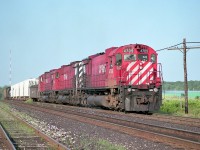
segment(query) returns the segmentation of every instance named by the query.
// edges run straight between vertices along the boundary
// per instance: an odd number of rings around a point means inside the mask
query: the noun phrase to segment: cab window
[[[64,80],[67,80],[67,74],[64,74]]]
[[[112,59],[112,57],[108,58],[110,59],[110,69],[113,68]]]
[[[154,63],[156,62],[156,56],[157,55],[153,54],[151,56],[151,62]]]
[[[135,61],[136,59],[136,55],[134,54],[124,54],[124,61]]]
[[[120,54],[116,54],[116,65],[119,66],[122,64],[122,55]]]
[[[138,54],[138,60],[144,61],[148,61],[148,54]]]
[[[60,73],[56,72],[56,78],[59,78],[59,74]]]

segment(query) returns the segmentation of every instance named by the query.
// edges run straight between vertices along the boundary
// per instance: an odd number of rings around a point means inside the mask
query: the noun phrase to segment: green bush
[[[169,113],[170,114],[177,113],[182,107],[181,101],[177,100],[165,100],[164,102],[163,100],[163,105],[161,107],[160,111],[164,113]]]
[[[193,114],[194,117],[200,117],[200,101],[198,100],[190,100],[188,103],[189,107],[188,105],[189,109],[188,107],[189,111],[190,112],[188,113]]]
[[[195,99],[200,99],[200,96],[195,96]]]
[[[163,100],[163,105],[161,107],[159,112],[161,113],[165,113],[169,114],[185,116],[185,100],[183,99],[173,99],[169,100],[169,99],[167,100]],[[189,100],[188,101],[188,112],[187,116],[193,117],[197,117],[200,118],[200,102],[199,100],[191,99]]]
[[[25,101],[25,103],[32,104],[33,103],[33,99],[29,98],[29,99]]]
[[[103,139],[92,138],[84,137],[81,141],[81,145],[80,149],[89,150],[94,150],[92,149],[97,150],[125,150],[125,149],[122,145],[116,144],[114,144],[107,140]]]
[[[106,140],[101,139],[97,142],[98,144],[98,149],[100,149],[105,150],[103,149],[108,150],[125,150],[125,148],[119,145],[114,145],[110,143],[110,142]]]

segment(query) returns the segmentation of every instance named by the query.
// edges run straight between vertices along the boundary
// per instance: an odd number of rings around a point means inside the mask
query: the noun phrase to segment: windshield
[[[148,61],[148,54],[138,54],[138,59],[142,61]]]
[[[119,54],[116,54],[116,65],[119,66],[121,65],[122,61],[122,56],[119,52]]]
[[[132,54],[125,54],[124,57],[124,61],[135,61],[136,59],[136,55]]]
[[[151,62],[155,63],[156,62],[156,58],[155,54],[152,54],[151,57]]]

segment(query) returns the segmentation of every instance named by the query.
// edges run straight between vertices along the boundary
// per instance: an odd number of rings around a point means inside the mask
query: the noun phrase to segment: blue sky
[[[139,43],[148,45],[156,50],[180,43],[185,37],[188,42],[196,41],[200,42],[200,0],[169,0],[165,1],[159,0],[100,0],[96,1],[92,0],[0,0],[0,86],[9,85],[9,51],[12,50],[12,82],[13,84],[32,77],[37,77],[44,72],[54,68],[58,68],[62,65],[70,63],[71,61],[80,60],[90,55],[97,53],[102,52],[107,48],[114,46],[119,46],[134,43]],[[162,63],[164,78],[165,81],[183,81],[183,54],[179,51],[166,51],[158,52],[159,56],[159,62]],[[200,49],[187,51],[188,75],[188,80],[200,80],[200,72],[199,65]]]

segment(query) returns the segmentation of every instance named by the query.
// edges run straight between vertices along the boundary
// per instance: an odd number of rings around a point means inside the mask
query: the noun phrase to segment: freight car
[[[30,86],[34,85],[38,85],[38,79],[36,78],[32,78],[34,79],[28,79],[23,81],[19,83],[17,83],[11,86],[10,91],[10,98],[12,99],[25,100],[29,98],[30,98]]]
[[[4,90],[4,100],[9,100],[10,98],[10,93],[11,87],[9,86],[7,87],[5,87]]]
[[[116,110],[133,111],[141,111],[145,112],[157,110],[159,109],[162,103],[162,71],[161,65],[157,61],[157,55],[156,51],[147,45],[139,44],[131,44],[119,47],[112,47],[105,50],[105,52],[92,55],[87,58],[80,61],[71,62],[70,64],[64,65],[57,69],[53,69],[39,76],[38,92],[38,97],[33,97],[39,101],[52,102],[86,106],[98,106]]]

